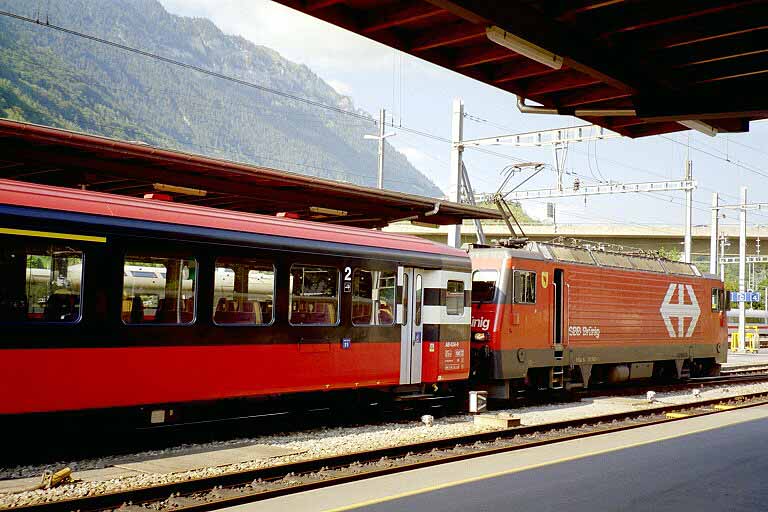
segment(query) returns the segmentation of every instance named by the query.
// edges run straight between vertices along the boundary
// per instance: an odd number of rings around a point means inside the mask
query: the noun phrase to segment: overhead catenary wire
[[[206,75],[271,94],[276,95],[315,107],[346,115],[374,124],[379,123],[369,115],[345,109],[324,103],[252,82],[244,80],[170,58],[151,52],[132,47],[127,45],[50,23],[11,12],[0,10],[0,15],[56,31],[135,54],[161,62],[200,73]],[[394,122],[390,122],[389,126],[411,133],[445,143],[451,143],[450,139],[405,126],[396,126]],[[485,153],[494,154],[485,149]]]
[[[0,15],[49,29],[135,54],[167,64],[186,69],[267,93],[272,94],[301,103],[352,117],[373,124],[378,124],[371,116],[331,105],[252,82],[244,80],[180,61],[151,52],[50,23],[49,19],[41,21],[38,14],[37,19],[6,11],[0,11]],[[394,118],[391,123],[391,127],[444,143],[452,143],[450,139],[405,126],[395,126]],[[514,161],[523,162],[523,159],[499,153],[483,148],[466,148],[482,153]],[[759,170],[728,159],[723,159],[732,164],[768,178],[766,173]],[[294,162],[284,162],[331,172],[341,172],[338,170],[324,169],[320,167]],[[471,120],[487,123],[502,128],[508,128],[472,115]],[[717,158],[723,158],[692,146],[693,149]],[[211,147],[189,143],[198,147]],[[262,158],[277,161],[277,160],[262,156]],[[356,174],[367,178],[369,175]],[[212,148],[220,152],[222,148]],[[399,118],[402,124],[402,111]],[[680,142],[673,139],[668,139],[676,143]],[[402,69],[400,78],[402,82]],[[403,180],[396,180],[411,183]]]
[[[240,79],[191,64],[119,43],[57,25],[14,13],[0,10],[0,15],[57,31],[70,35],[139,55],[151,59],[175,66],[187,69],[210,76],[279,96],[312,106],[333,111],[375,123],[377,122],[370,116],[330,105],[259,84]]]

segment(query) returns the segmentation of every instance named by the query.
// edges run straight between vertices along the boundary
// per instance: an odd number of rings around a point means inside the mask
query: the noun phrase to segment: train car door
[[[555,269],[553,279],[553,292],[552,296],[553,318],[553,334],[554,356],[559,359],[563,357],[563,349],[565,337],[564,334],[564,302],[565,294],[564,273],[563,269]]]
[[[421,383],[422,373],[422,340],[423,330],[422,323],[423,301],[423,270],[401,266],[398,273],[398,286],[402,286],[402,292],[398,306],[399,322],[401,326],[400,384],[414,384]]]

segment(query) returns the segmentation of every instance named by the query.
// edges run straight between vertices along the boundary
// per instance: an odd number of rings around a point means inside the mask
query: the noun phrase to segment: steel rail
[[[715,377],[705,377],[691,378],[683,382],[669,383],[645,383],[640,385],[618,386],[607,388],[596,388],[584,390],[576,390],[575,394],[580,398],[610,396],[618,396],[639,395],[651,390],[658,392],[672,392],[705,387],[729,384],[736,384],[740,385],[754,383],[768,382],[768,372],[765,368],[761,370],[727,372],[728,374]]]

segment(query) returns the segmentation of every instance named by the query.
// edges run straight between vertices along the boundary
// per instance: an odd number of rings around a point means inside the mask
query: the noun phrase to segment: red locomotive
[[[515,388],[530,386],[541,388],[585,387],[594,382],[612,382],[654,377],[684,377],[716,374],[727,356],[727,331],[723,283],[714,275],[701,275],[693,265],[634,254],[626,254],[587,247],[555,244],[531,244],[526,248],[478,248],[470,251],[474,270],[473,279],[472,361],[475,378],[489,387],[491,397],[508,397]]]
[[[471,364],[473,385],[484,385],[501,398],[520,385],[552,388],[667,375],[677,377],[715,373],[726,357],[723,284],[713,276],[701,276],[690,264],[555,245],[537,245],[528,249],[478,248],[465,252],[420,239],[374,231],[84,191],[0,180],[0,380],[0,421],[44,413],[141,412],[141,420],[162,423],[177,419],[180,405],[334,392],[405,394],[414,397],[468,385]]]

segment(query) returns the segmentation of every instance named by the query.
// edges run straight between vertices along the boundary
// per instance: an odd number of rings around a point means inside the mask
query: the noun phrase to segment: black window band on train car
[[[408,262],[408,266],[422,268],[436,268],[466,272],[471,269],[469,260],[463,257],[431,253],[427,251],[417,251],[308,239],[304,239],[215,228],[185,225],[82,213],[50,210],[17,206],[0,205],[0,213],[12,221],[25,222],[35,222],[46,225],[54,225],[69,229],[89,229],[103,233],[124,236],[139,235],[143,238],[151,237],[166,240],[169,234],[175,239],[208,243],[256,246],[260,249],[301,254],[313,254],[325,256],[352,257],[361,259],[394,262]],[[86,237],[90,240],[103,237]]]
[[[289,304],[289,324],[295,326],[335,326],[339,324],[340,317],[339,312],[339,270],[335,267],[312,265],[295,264],[290,267]]]
[[[213,311],[213,323],[220,326],[268,326],[273,324],[274,320],[275,286],[275,265],[252,259],[244,258],[230,258],[218,257],[215,261],[215,269]]]
[[[124,259],[124,268],[121,315],[122,322],[129,325],[192,325],[196,320],[197,261],[189,257],[169,257],[127,254]],[[143,277],[151,275],[155,277]]]
[[[9,324],[78,324],[82,318],[82,282],[84,259],[84,252],[80,247],[65,240],[51,240],[26,237],[2,237],[0,245],[0,323]]]
[[[513,275],[513,302],[519,304],[536,304],[536,273],[531,271],[514,270]]]
[[[381,271],[356,268],[353,273],[352,296],[352,325],[357,326],[390,326],[395,324],[395,310],[396,276],[395,271]]]

